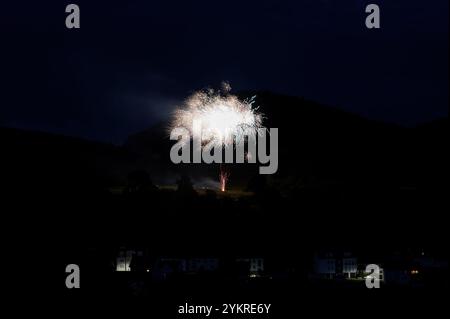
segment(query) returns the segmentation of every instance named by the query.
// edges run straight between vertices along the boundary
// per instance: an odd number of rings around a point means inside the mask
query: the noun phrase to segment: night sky
[[[1,67],[0,125],[53,132],[116,143],[122,143],[129,134],[142,130],[167,117],[174,106],[194,90],[219,85],[224,80],[229,81],[234,91],[256,89],[300,96],[373,119],[410,126],[448,116],[448,26],[449,2],[445,0],[357,1],[304,0],[282,1],[120,1],[76,1],[11,1],[0,5]],[[381,9],[381,30],[370,30],[365,27],[365,6],[369,3],[377,3]],[[81,11],[81,29],[65,29],[65,6],[70,3],[79,4]]]

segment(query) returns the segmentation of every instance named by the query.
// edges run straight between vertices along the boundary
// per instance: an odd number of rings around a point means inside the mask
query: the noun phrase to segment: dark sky
[[[143,129],[167,117],[173,107],[191,92],[209,86],[219,86],[222,80],[229,81],[235,91],[250,89],[266,89],[277,92],[301,96],[374,119],[406,125],[415,125],[448,115],[448,0],[420,0],[374,1],[344,0],[242,1],[73,1],[11,1],[0,6],[1,70],[0,125],[48,131],[117,143],[122,142],[129,134]],[[372,2],[381,6],[381,30],[365,29],[365,5]],[[70,3],[78,3],[81,10],[81,30],[65,29],[65,6]]]

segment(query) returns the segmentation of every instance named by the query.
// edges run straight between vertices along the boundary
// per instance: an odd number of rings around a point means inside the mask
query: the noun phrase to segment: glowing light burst
[[[217,92],[211,89],[209,90],[196,92],[187,99],[183,105],[174,112],[170,130],[178,127],[182,127],[188,130],[193,137],[193,125],[194,121],[200,122],[202,127],[202,145],[208,144],[212,144],[217,147],[232,146],[234,142],[239,143],[245,136],[252,137],[256,137],[258,129],[262,127],[263,114],[259,113],[254,105],[254,97],[242,101],[237,96],[230,94],[231,87],[225,82],[221,91]],[[230,174],[224,170],[221,164],[220,173],[220,185],[222,191],[225,191],[226,183]]]
[[[192,126],[194,121],[200,121],[202,126],[202,145],[211,142],[218,146],[232,145],[235,137],[237,144],[245,136],[256,136],[258,128],[262,127],[262,115],[253,107],[254,101],[254,97],[248,100],[241,101],[237,96],[229,94],[229,86],[227,86],[225,94],[221,94],[212,90],[196,92],[186,100],[185,104],[174,112],[171,128],[179,127],[183,127],[189,130],[192,136]]]

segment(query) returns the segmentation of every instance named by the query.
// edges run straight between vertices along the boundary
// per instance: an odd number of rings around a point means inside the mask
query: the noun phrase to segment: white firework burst
[[[183,105],[174,112],[171,128],[182,127],[188,130],[192,134],[194,120],[200,122],[202,127],[202,143],[213,143],[217,146],[233,145],[234,138],[237,144],[246,136],[253,137],[257,136],[257,130],[262,127],[262,121],[263,117],[254,106],[254,96],[250,99],[242,101],[236,96],[229,93],[230,87],[228,84],[224,84],[224,92],[217,92],[213,90],[200,91],[195,93],[188,98]]]

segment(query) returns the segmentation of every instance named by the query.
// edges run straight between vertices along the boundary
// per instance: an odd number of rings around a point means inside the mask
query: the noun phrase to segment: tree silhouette
[[[149,175],[145,170],[136,170],[128,174],[128,180],[127,185],[124,190],[124,194],[143,194],[155,192],[158,188],[153,184]]]

